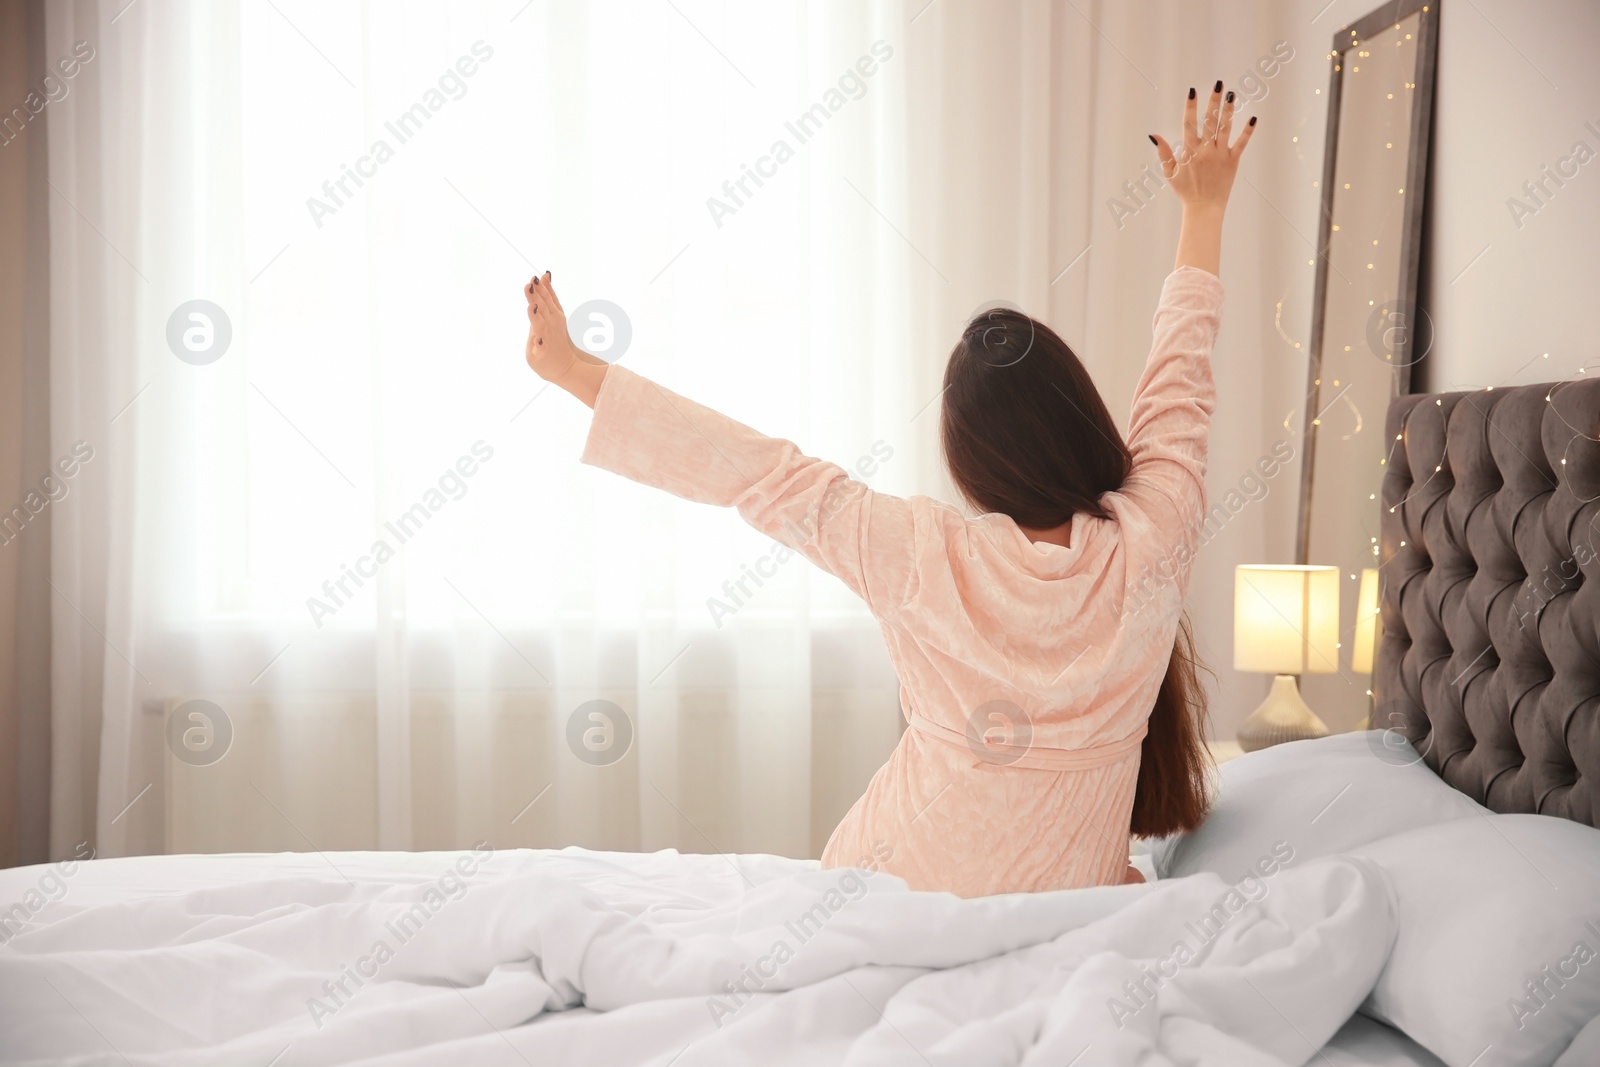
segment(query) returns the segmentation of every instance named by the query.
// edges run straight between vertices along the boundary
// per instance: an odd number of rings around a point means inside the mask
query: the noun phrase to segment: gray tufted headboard
[[[1600,382],[1600,377],[1546,385],[1397,397],[1387,412],[1390,451],[1382,492],[1380,614],[1383,632],[1373,675],[1374,729],[1392,728],[1405,735],[1447,783],[1498,812],[1537,812],[1600,826]]]

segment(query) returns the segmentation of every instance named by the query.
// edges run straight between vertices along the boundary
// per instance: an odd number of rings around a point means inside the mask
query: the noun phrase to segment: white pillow
[[[1351,850],[1374,860],[1391,876],[1400,925],[1390,957],[1361,1011],[1406,1032],[1452,1067],[1497,1067],[1504,1064],[1550,1067],[1600,1012],[1600,830],[1552,816],[1490,814],[1438,824]],[[1600,1033],[1585,1036],[1600,1047]]]
[[[1600,1016],[1597,1016],[1584,1028],[1562,1056],[1553,1067],[1592,1067],[1596,1064],[1600,1064]]]
[[[1262,867],[1307,860],[1340,852],[1398,833],[1468,816],[1486,814],[1488,810],[1442,781],[1400,735],[1392,731],[1365,731],[1281,744],[1232,759],[1220,766],[1220,792],[1206,821],[1192,833],[1159,840],[1151,844],[1152,861],[1159,878],[1173,878],[1207,870],[1233,882],[1249,873],[1263,874]]]

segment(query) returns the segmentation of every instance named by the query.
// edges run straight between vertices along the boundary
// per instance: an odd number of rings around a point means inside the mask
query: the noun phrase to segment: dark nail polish
[[[1196,95],[1196,91],[1194,87],[1190,87],[1188,94],[1188,98],[1191,100],[1195,99]]]
[[[1223,85],[1222,81],[1218,80],[1215,84],[1213,92],[1221,92]]]
[[[1158,144],[1156,137],[1153,135],[1148,135],[1150,140],[1152,144]]]
[[[1255,116],[1253,116],[1249,119],[1248,126],[1254,126],[1257,120]]]
[[[1225,99],[1229,104],[1233,103],[1235,96],[1235,92],[1230,90],[1226,95]]]

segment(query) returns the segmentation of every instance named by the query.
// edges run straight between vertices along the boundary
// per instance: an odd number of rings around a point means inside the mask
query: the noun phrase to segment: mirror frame
[[[1378,32],[1420,12],[1415,93],[1410,120],[1406,188],[1419,192],[1406,202],[1402,219],[1399,281],[1396,308],[1402,323],[1417,323],[1418,298],[1436,62],[1440,0],[1392,0],[1335,32],[1331,46],[1326,129],[1321,186],[1318,252],[1312,308],[1295,562],[1309,564],[1312,493],[1316,467],[1316,419],[1320,412],[1320,390],[1333,206],[1345,54]],[[1402,330],[1392,371],[1390,398],[1412,391],[1410,348],[1416,331]]]

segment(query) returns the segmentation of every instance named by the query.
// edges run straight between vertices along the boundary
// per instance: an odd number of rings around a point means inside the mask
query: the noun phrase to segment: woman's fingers
[[[531,314],[537,311],[545,318],[552,313],[559,313],[561,309],[559,303],[549,282],[550,272],[546,271],[543,275],[536,275],[524,288]]]
[[[527,304],[527,315],[531,327],[537,324],[537,314],[538,292],[533,280],[531,278],[524,286],[524,293]]]
[[[1164,138],[1152,133],[1149,137],[1156,147],[1163,177],[1169,180],[1175,176],[1178,165],[1174,152]]]
[[[542,294],[549,299],[553,311],[559,314],[564,318],[564,310],[551,284],[552,273],[547,270],[541,278],[539,288]]]
[[[530,358],[535,350],[546,347],[560,347],[567,326],[565,313],[551,285],[551,272],[547,271],[530,280],[524,287],[528,303],[528,314],[530,325],[530,333],[528,345]]]
[[[1205,116],[1205,124],[1199,138],[1202,142],[1215,140],[1217,133],[1222,96],[1222,82],[1218,80],[1208,100]]]
[[[1232,121],[1235,108],[1235,92],[1230,90],[1225,94],[1222,104],[1219,125],[1217,132],[1217,143],[1224,148],[1228,146],[1231,139]]]
[[[1257,122],[1257,117],[1252,115],[1231,148],[1232,155],[1237,158],[1242,152],[1252,136]]]
[[[1186,148],[1192,150],[1198,146],[1199,140],[1196,123],[1197,109],[1196,90],[1191,86],[1185,106],[1183,124],[1183,141]]]

